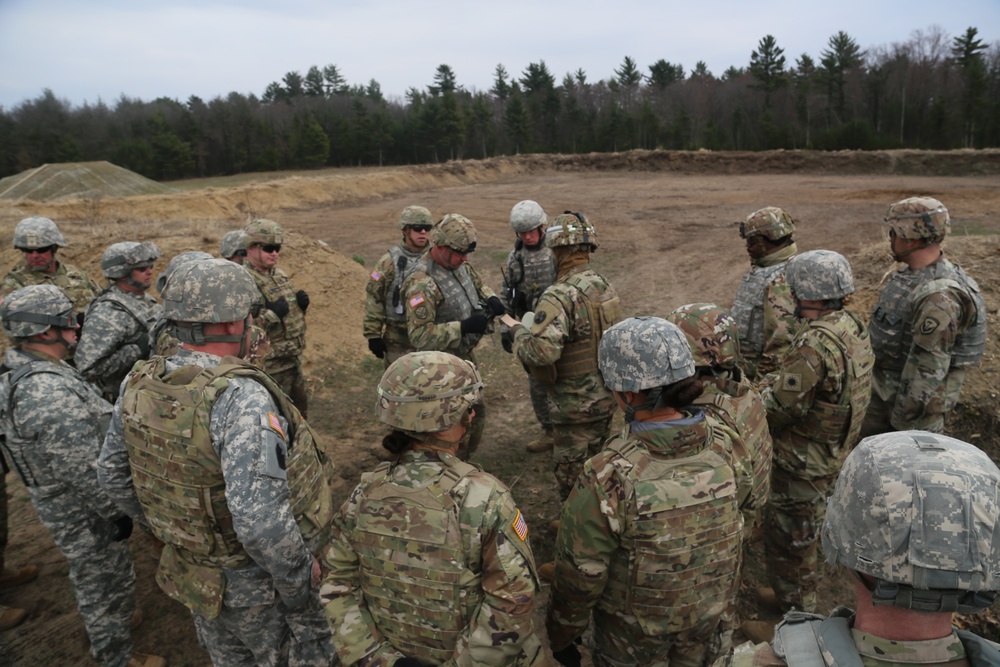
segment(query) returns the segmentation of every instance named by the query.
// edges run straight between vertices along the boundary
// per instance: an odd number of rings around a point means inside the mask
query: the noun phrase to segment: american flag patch
[[[424,297],[421,295],[417,295],[410,299],[408,303],[411,308],[414,308],[419,305],[424,303]]]
[[[373,270],[370,276],[373,281],[379,281],[382,276],[383,275],[376,270]]]
[[[275,413],[269,412],[267,414],[268,421],[268,425],[275,431],[280,434],[282,438],[288,440],[281,426],[280,421],[278,417]]]
[[[528,527],[519,509],[517,513],[513,522],[512,523],[512,527],[519,538],[523,541],[525,541],[528,533]]]

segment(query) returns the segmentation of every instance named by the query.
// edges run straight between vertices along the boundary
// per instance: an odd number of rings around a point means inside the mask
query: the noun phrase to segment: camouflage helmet
[[[246,318],[260,293],[252,278],[245,268],[228,260],[210,257],[206,259],[181,264],[170,277],[161,295],[163,302],[163,318],[174,322],[219,323],[235,322]]]
[[[53,326],[66,329],[73,329],[78,327],[71,300],[55,285],[43,284],[26,286],[17,290],[3,299],[0,305],[0,319],[4,333],[15,340],[26,338],[43,333]]]
[[[943,239],[950,232],[950,216],[947,209],[939,200],[929,197],[911,197],[895,203],[890,206],[886,215],[883,220],[897,236],[910,240],[926,239],[931,240]]]
[[[532,200],[524,200],[514,205],[511,210],[509,223],[513,231],[517,233],[522,233],[530,231],[547,224],[547,216],[541,206],[536,202]]]
[[[434,245],[447,247],[461,253],[473,252],[476,246],[477,238],[477,232],[472,222],[464,216],[459,214],[447,214],[435,225],[430,234],[430,240]]]
[[[599,344],[598,364],[606,386],[611,390],[637,392],[666,386],[693,376],[695,372],[695,362],[685,334],[675,325],[661,318],[644,316],[626,319],[614,325],[605,332]]]
[[[283,243],[283,228],[276,222],[265,219],[255,219],[246,226],[243,231],[246,237],[245,242],[247,248],[256,245],[279,245]]]
[[[133,269],[152,264],[160,255],[159,249],[153,242],[142,242],[126,241],[112,244],[104,252],[101,259],[101,266],[102,274],[107,278],[113,280],[127,277]]]
[[[991,604],[1000,585],[1000,471],[988,455],[977,447],[951,437],[922,431],[890,432],[866,438],[847,457],[830,498],[822,531],[822,545],[828,562],[877,578],[873,599],[875,605],[888,604],[923,611],[955,611],[975,614]]]
[[[797,299],[820,301],[840,299],[855,292],[855,287],[851,267],[847,259],[839,253],[828,250],[813,250],[797,255],[788,261],[785,271],[785,279]]]
[[[765,207],[750,214],[745,221],[739,223],[740,238],[746,239],[760,234],[773,242],[790,235],[794,232],[794,223],[791,216],[778,207]]]
[[[398,228],[402,230],[410,226],[420,225],[433,226],[434,222],[430,211],[423,206],[407,206],[401,213],[398,222]]]
[[[448,353],[436,351],[421,351],[407,354],[393,362],[383,374],[377,389],[376,413],[379,420],[396,429],[421,433],[429,433],[447,430],[459,423],[481,396],[483,384],[475,365]]]
[[[177,255],[172,258],[163,272],[158,277],[155,283],[158,293],[162,293],[168,281],[181,265],[191,262],[214,258],[208,253],[200,251],[189,251]]]
[[[694,303],[681,306],[670,313],[665,320],[675,325],[684,333],[698,366],[728,369],[736,368],[741,355],[739,345],[738,329],[735,320],[726,310],[714,304],[706,303]]]
[[[32,216],[22,220],[16,225],[13,236],[13,247],[17,249],[37,249],[52,246],[66,247],[66,243],[56,224],[49,218],[37,216]]]
[[[246,249],[245,234],[243,230],[233,230],[226,233],[222,238],[220,242],[220,255],[226,259],[230,259],[240,251],[244,251],[244,255]]]
[[[567,211],[555,218],[546,230],[546,245],[551,248],[578,245],[590,245],[590,251],[598,249],[596,238],[596,228],[580,213]]]

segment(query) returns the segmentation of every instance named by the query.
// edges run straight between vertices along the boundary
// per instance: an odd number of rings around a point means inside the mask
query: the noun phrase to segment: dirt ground
[[[368,355],[360,331],[366,270],[398,237],[394,219],[409,204],[426,205],[436,216],[458,211],[474,221],[481,236],[472,263],[499,289],[499,268],[514,240],[506,221],[511,205],[522,199],[535,199],[553,216],[567,208],[584,212],[597,227],[600,248],[593,258],[597,269],[610,278],[622,296],[625,313],[663,315],[683,303],[707,301],[728,305],[748,261],[733,223],[761,206],[778,205],[794,215],[799,249],[829,248],[851,258],[860,290],[853,308],[867,313],[880,282],[892,267],[880,221],[888,204],[907,196],[924,193],[941,198],[953,215],[953,235],[945,249],[979,280],[989,309],[989,350],[981,368],[971,372],[952,426],[954,433],[977,443],[1000,461],[998,324],[1000,259],[1000,230],[994,215],[1000,208],[1000,179],[995,175],[948,176],[874,173],[872,169],[832,173],[815,168],[778,174],[743,173],[720,160],[718,174],[703,165],[688,172],[628,166],[571,168],[563,161],[528,166],[449,165],[439,168],[368,170],[353,176],[334,171],[236,188],[191,189],[177,196],[87,200],[49,205],[34,203],[0,204],[0,270],[20,260],[8,243],[15,223],[28,214],[55,218],[70,243],[62,258],[96,275],[100,251],[114,240],[153,238],[162,248],[164,259],[184,250],[216,251],[223,232],[241,225],[247,215],[265,215],[282,223],[290,233],[279,263],[312,298],[309,319],[307,369],[312,395],[312,419],[339,468],[338,494],[344,498],[361,473],[377,464],[381,432],[370,409],[381,364]],[[8,477],[11,532],[7,558],[12,565],[37,563],[42,574],[34,583],[0,593],[0,602],[30,609],[26,623],[0,635],[0,665],[90,665],[86,642],[66,576],[65,562],[36,517],[23,486],[12,475]],[[474,460],[507,482],[533,529],[532,543],[538,563],[549,559],[553,538],[544,527],[559,512],[549,455],[526,455],[522,443],[537,434],[522,369],[505,354],[494,336],[477,349],[490,408],[486,437]],[[145,622],[135,633],[137,650],[168,656],[172,665],[207,665],[185,608],[163,597],[153,580],[154,564],[143,536],[131,541]],[[839,573],[827,571],[822,583],[821,612],[851,598],[847,582]],[[760,581],[761,555],[756,548],[750,554],[741,608],[746,617],[758,614],[746,590]],[[1000,637],[992,615],[973,626]]]

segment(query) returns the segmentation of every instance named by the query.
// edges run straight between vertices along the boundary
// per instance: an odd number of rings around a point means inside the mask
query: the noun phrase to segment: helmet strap
[[[663,387],[656,387],[646,391],[646,399],[641,403],[637,405],[632,405],[625,401],[625,420],[627,424],[635,421],[635,415],[638,411],[645,410],[653,411],[658,407],[662,396]]]

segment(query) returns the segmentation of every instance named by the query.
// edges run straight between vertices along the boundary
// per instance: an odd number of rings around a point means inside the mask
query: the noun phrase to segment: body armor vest
[[[6,278],[19,287],[40,284],[52,284],[60,288],[73,304],[74,310],[81,312],[85,312],[90,302],[94,299],[98,292],[85,273],[73,266],[59,262],[56,271],[52,274],[32,271],[23,266],[19,266],[8,273]]]
[[[404,331],[406,320],[404,306],[401,295],[401,287],[404,281],[416,268],[423,251],[414,252],[401,245],[397,245],[388,250],[394,269],[394,277],[392,283],[386,287],[384,309],[387,323],[403,325]]]
[[[931,292],[929,283],[934,281],[939,289],[954,288],[964,292],[974,302],[976,311],[972,323],[957,335],[952,352],[952,367],[964,367],[978,364],[985,352],[986,330],[986,309],[978,284],[958,266],[944,258],[919,270],[902,269],[894,274],[881,292],[872,313],[870,326],[873,347],[877,356],[879,368],[900,373],[904,367],[912,345],[912,335],[914,312],[918,301]]]
[[[440,266],[428,256],[420,260],[417,270],[424,272],[435,282],[443,297],[443,301],[437,305],[435,323],[439,324],[464,320],[472,315],[484,312],[475,285],[465,264],[452,271]],[[464,358],[478,343],[484,334],[463,334],[457,356]]]
[[[87,309],[85,320],[99,303],[109,303],[115,308],[131,315],[139,325],[138,335],[130,340],[122,341],[123,345],[137,343],[142,336],[148,336],[151,329],[159,317],[162,310],[156,302],[144,294],[136,298],[117,289],[109,288],[97,298],[92,301]]]
[[[739,563],[743,522],[737,504],[737,487],[732,468],[713,449],[711,440],[699,453],[678,459],[654,458],[632,439],[617,437],[605,446],[620,456],[612,461],[625,481],[626,519],[621,529],[620,544],[610,563],[607,586],[597,606],[600,611],[633,615],[647,637],[679,632],[688,628],[692,619],[721,614],[732,591]],[[717,609],[706,610],[706,604],[716,605]],[[664,539],[664,534],[673,535],[674,539]]]
[[[764,348],[764,298],[767,287],[783,273],[788,260],[767,267],[753,266],[743,277],[736,293],[731,312],[738,328],[740,347],[744,355],[759,356]]]
[[[314,552],[327,540],[334,511],[331,492],[332,464],[317,446],[314,433],[279,387],[262,371],[234,357],[225,357],[217,367],[186,366],[166,374],[164,358],[158,357],[136,365],[120,400],[124,435],[136,493],[154,535],[167,545],[156,579],[165,593],[210,619],[221,610],[223,586],[222,568],[238,569],[253,563],[236,536],[225,495],[225,485],[220,460],[212,445],[209,427],[212,407],[234,376],[254,379],[268,390],[288,424],[287,476],[291,509],[307,547]]]
[[[507,264],[508,271],[505,280],[507,302],[516,318],[520,319],[526,312],[534,310],[543,292],[557,279],[557,267],[553,251],[548,247],[543,245],[537,249],[515,248]]]
[[[289,306],[289,313],[276,325],[268,325],[267,334],[271,342],[271,359],[280,359],[298,356],[305,347],[306,320],[304,314],[297,304],[294,287],[286,274],[276,268],[268,272],[258,270],[247,262],[247,271],[253,278],[264,299],[269,302],[274,302],[284,296]]]
[[[466,562],[460,523],[460,509],[451,494],[461,479],[479,470],[471,464],[455,461],[444,466],[439,477],[424,487],[408,488],[393,484],[390,477],[393,464],[384,462],[373,472],[363,476],[363,481],[375,480],[359,502],[356,525],[350,539],[359,558],[360,586],[368,609],[378,623],[378,629],[394,647],[405,655],[430,664],[444,664],[452,657],[459,637],[474,616],[483,598],[481,572],[474,569],[478,564]]]

